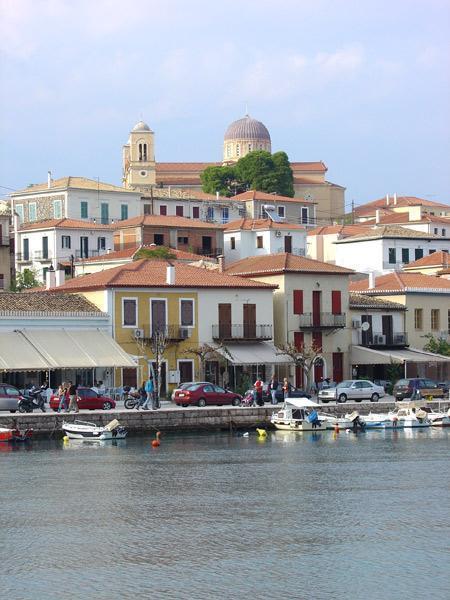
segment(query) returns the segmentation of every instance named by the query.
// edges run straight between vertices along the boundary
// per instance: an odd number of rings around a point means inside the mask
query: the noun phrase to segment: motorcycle
[[[45,399],[43,390],[34,388],[32,388],[18,401],[18,409],[20,413],[32,412],[36,409],[40,409],[42,412],[46,412],[45,405]]]
[[[135,392],[136,393],[128,392],[126,397],[124,401],[124,407],[127,409],[140,408],[145,401],[145,399],[141,397],[139,393]]]

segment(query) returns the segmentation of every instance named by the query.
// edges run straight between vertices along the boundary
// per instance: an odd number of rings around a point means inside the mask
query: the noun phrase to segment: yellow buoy
[[[66,434],[63,438],[64,443],[65,442],[69,442],[69,438],[70,439]]]
[[[260,438],[261,437],[266,437],[267,435],[267,431],[264,429],[257,428],[256,430]]]

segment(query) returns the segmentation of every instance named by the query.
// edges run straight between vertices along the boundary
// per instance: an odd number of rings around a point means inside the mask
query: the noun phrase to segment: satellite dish
[[[370,323],[366,321],[361,324],[361,327],[362,331],[368,331],[370,328]]]

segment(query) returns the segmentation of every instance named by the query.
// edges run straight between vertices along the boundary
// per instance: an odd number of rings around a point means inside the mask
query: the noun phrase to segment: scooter
[[[124,407],[127,409],[140,408],[145,401],[138,393],[132,393],[128,392],[126,397],[124,401]]]
[[[24,397],[21,398],[18,403],[18,408],[19,412],[23,413],[28,412],[33,412],[34,409],[39,409],[43,412],[46,412],[45,405],[45,399],[42,390],[35,388],[31,388]]]

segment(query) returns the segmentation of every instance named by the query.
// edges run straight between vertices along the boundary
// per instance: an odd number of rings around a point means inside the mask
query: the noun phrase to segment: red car
[[[78,405],[79,409],[83,409],[94,410],[98,409],[109,410],[116,407],[116,403],[112,398],[98,394],[93,389],[80,387],[77,390],[78,398]],[[50,408],[57,412],[59,405],[59,397],[56,395],[52,395],[50,401]]]
[[[209,383],[193,383],[187,388],[175,390],[174,399],[175,404],[185,407],[191,405],[195,405],[201,407],[208,405],[224,405],[231,404],[234,406],[240,406],[243,397],[233,392],[226,390],[219,386]]]

